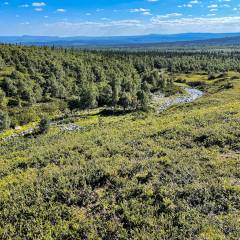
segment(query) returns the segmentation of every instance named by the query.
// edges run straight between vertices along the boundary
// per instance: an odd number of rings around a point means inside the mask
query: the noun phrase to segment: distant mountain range
[[[53,45],[57,46],[76,47],[80,47],[113,46],[124,46],[157,45],[161,46],[168,45],[201,45],[240,45],[240,33],[186,33],[182,34],[178,34],[162,35],[156,34],[137,36],[123,36],[101,37],[86,37],[82,36],[76,37],[34,36],[0,36],[0,43],[20,44],[29,45],[51,46]]]

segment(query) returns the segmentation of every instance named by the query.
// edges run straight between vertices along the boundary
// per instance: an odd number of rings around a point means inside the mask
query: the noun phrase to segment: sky
[[[130,0],[45,0],[41,1],[17,0],[0,0],[0,35],[30,35],[53,36],[123,36],[153,34],[167,34],[193,32],[221,32],[240,32],[240,0],[140,0],[136,1]]]

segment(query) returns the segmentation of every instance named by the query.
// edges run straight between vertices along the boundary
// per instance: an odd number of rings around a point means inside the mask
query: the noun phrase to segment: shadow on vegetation
[[[132,111],[134,110],[121,110],[117,109],[119,110],[107,109],[105,109],[101,111],[100,112],[95,114],[95,116],[104,116],[102,117],[111,116],[121,116],[126,115],[130,113],[136,112],[138,110]]]

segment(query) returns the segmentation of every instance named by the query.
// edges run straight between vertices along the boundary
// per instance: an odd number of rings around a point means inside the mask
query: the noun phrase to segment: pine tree
[[[1,70],[5,67],[5,63],[1,56],[0,57],[0,70]]]
[[[120,98],[119,103],[124,109],[124,111],[127,109],[131,107],[132,103],[132,101],[130,93],[123,92]]]
[[[9,116],[8,113],[1,111],[0,112],[0,131],[1,131],[10,127],[11,121]]]
[[[97,106],[97,97],[98,95],[96,87],[92,84],[90,84],[82,89],[82,91],[80,95],[80,107],[83,109],[89,109],[93,108]]]
[[[6,96],[5,92],[0,89],[0,108],[3,107],[5,107],[6,103]]]
[[[112,84],[112,105],[116,110],[117,103],[118,105],[120,91],[121,89],[120,83],[120,79],[116,77],[114,79],[113,77]]]
[[[140,107],[140,109],[144,111],[148,111],[149,108],[149,104],[150,100],[149,95],[144,91],[142,90],[138,92],[137,95]]]

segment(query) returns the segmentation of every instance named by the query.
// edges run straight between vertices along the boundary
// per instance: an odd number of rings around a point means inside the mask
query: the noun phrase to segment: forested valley
[[[240,50],[236,48],[200,48],[189,50],[182,48],[143,50],[130,51],[121,49],[86,50],[50,47],[29,47],[18,45],[0,45],[0,239],[42,239],[64,239],[68,240],[83,239],[149,239],[235,240],[240,239],[240,177],[239,173],[240,151]],[[189,89],[203,93],[200,97],[190,101],[187,97]]]

